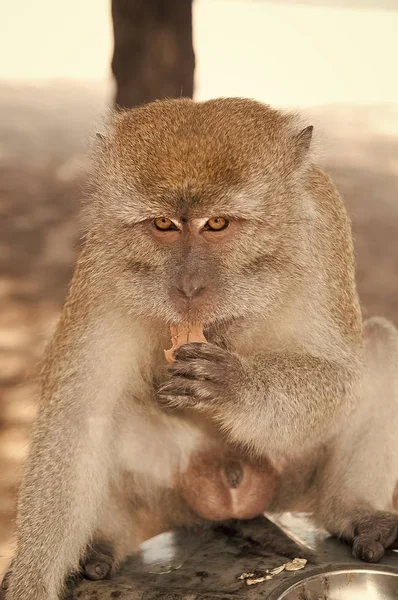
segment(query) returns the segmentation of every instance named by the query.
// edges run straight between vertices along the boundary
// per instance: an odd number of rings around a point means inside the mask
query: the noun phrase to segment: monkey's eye
[[[216,217],[208,220],[204,227],[205,230],[210,231],[221,231],[225,229],[229,226],[229,221],[226,219],[222,217]]]
[[[156,229],[160,230],[161,231],[173,231],[178,230],[178,229],[174,223],[169,219],[164,217],[160,217],[162,218],[158,218],[154,219],[153,223]]]

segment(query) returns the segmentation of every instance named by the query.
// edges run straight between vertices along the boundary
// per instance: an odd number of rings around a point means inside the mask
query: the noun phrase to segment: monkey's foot
[[[359,518],[354,522],[353,556],[367,562],[377,562],[381,559],[388,548],[397,547],[398,535],[398,513],[382,512],[377,512],[372,515],[367,515]]]
[[[111,544],[107,542],[102,541],[100,542],[94,542],[93,545],[88,548],[86,555],[82,563],[82,573],[84,577],[90,580],[101,580],[110,578],[115,574],[117,566],[117,561]]]

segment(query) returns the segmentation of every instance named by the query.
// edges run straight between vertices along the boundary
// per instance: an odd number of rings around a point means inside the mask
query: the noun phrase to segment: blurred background
[[[38,361],[58,317],[72,271],[79,240],[77,217],[85,178],[85,158],[88,141],[109,106],[131,106],[160,97],[186,95],[199,100],[217,96],[244,96],[258,99],[279,107],[301,109],[322,139],[324,150],[322,161],[335,180],[346,201],[352,219],[356,241],[358,286],[365,314],[385,314],[398,325],[398,97],[397,69],[398,45],[398,0],[135,0],[70,0],[60,3],[49,0],[0,0],[0,471],[0,574],[7,564],[12,544],[15,497],[37,399],[35,380]]]

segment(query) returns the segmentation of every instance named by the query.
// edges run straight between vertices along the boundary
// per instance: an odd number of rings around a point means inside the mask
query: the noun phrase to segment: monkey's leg
[[[130,336],[123,333],[127,328],[116,320],[97,315],[75,315],[70,306],[53,342],[47,364],[41,406],[20,492],[17,525],[17,550],[13,562],[6,600],[59,600],[66,576],[78,569],[79,561],[96,526],[98,518],[108,494],[108,476],[112,469],[113,457],[112,442],[115,436],[112,413],[130,375],[131,356],[135,355]]]
[[[137,475],[125,473],[113,485],[109,501],[104,510],[82,563],[83,575],[87,578],[93,580],[107,579],[113,576],[124,559],[137,551],[140,544],[144,541],[177,526],[203,525],[204,521],[195,515],[181,495],[180,490],[173,488],[162,488],[155,484],[140,481]]]
[[[137,504],[130,491],[134,488],[134,481],[126,474],[113,481],[108,502],[105,505],[91,541],[88,545],[85,555],[82,561],[82,572],[85,577],[92,580],[98,580],[110,578],[114,575],[120,563],[126,556],[135,552],[140,542],[137,524],[137,512],[134,505]]]
[[[365,369],[363,393],[359,407],[335,442],[323,476],[320,504],[318,515],[321,522],[333,533],[353,543],[353,555],[369,562],[377,562],[383,555],[385,549],[394,545],[398,538],[398,512],[393,512],[393,497],[398,475],[398,443],[397,439],[398,417],[398,333],[392,324],[383,319],[372,318],[365,325]]]

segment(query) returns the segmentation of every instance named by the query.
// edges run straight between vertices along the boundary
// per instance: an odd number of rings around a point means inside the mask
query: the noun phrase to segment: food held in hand
[[[170,327],[172,346],[170,349],[164,351],[166,360],[171,364],[175,362],[174,353],[179,347],[187,343],[198,342],[202,342],[206,343],[207,341],[203,333],[203,326],[199,323],[192,323],[185,325],[174,325]]]

